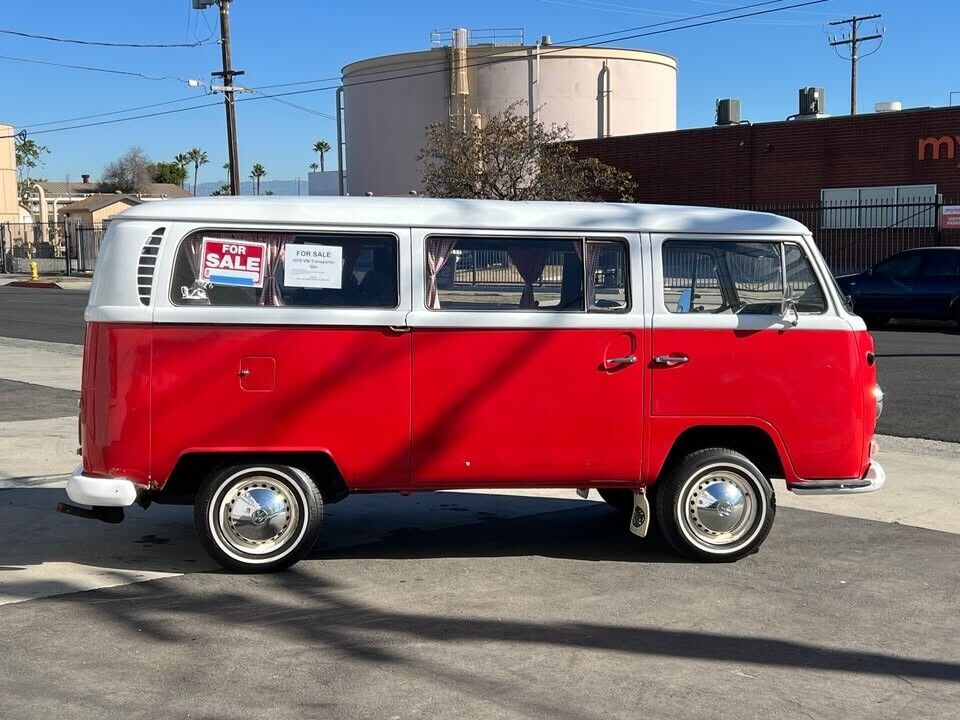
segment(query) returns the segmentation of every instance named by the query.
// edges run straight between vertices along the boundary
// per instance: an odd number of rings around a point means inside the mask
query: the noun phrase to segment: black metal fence
[[[960,245],[960,229],[942,228],[942,208],[947,205],[960,205],[960,201],[950,202],[938,196],[934,198],[901,199],[895,202],[883,200],[833,201],[810,203],[755,204],[743,208],[769,212],[796,219],[810,229],[832,272],[836,275],[859,272],[900,251],[920,247],[943,245]],[[41,274],[69,274],[93,272],[106,224],[87,226],[64,223],[2,223],[0,227],[0,272],[30,272],[30,260],[37,261]],[[522,279],[506,253],[482,250],[466,250],[457,255],[444,271],[455,274],[451,281],[458,283],[494,282],[500,284],[522,284]],[[539,282],[549,284],[559,283],[562,275],[562,253],[552,253]]]
[[[95,267],[106,224],[87,226],[64,223],[0,223],[0,272],[13,273],[30,273],[30,262],[36,262],[40,273],[48,275],[68,275],[92,272]]]
[[[939,197],[933,198],[902,199],[895,202],[885,200],[833,201],[799,204],[763,204],[746,206],[745,209],[769,212],[792,218],[804,224],[812,231],[815,241],[833,273],[837,275],[860,272],[888,257],[904,250],[928,246],[960,244],[960,230],[942,228],[941,219],[943,206],[956,204]]]

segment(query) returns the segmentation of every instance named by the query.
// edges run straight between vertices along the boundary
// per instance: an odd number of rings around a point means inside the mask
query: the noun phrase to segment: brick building
[[[733,125],[577,141],[579,152],[631,173],[637,185],[636,200],[642,202],[753,208],[792,216],[812,228],[829,263],[841,271],[862,268],[894,252],[911,247],[934,244],[960,244],[960,231],[940,226],[942,204],[960,204],[960,107],[881,112],[854,116],[822,117],[775,122]]]
[[[577,141],[580,152],[631,173],[638,186],[637,200],[644,202],[730,206],[757,204],[807,203],[820,202],[823,192],[837,189],[932,186],[943,196],[960,200],[960,107],[913,110],[705,128]],[[909,197],[921,197],[919,189]]]

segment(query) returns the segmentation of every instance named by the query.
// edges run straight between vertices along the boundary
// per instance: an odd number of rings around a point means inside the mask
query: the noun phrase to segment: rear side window
[[[923,259],[920,253],[914,252],[897,255],[877,265],[873,272],[874,276],[886,278],[912,278],[918,274],[923,261]]]
[[[195,232],[182,241],[176,257],[170,299],[175,305],[341,307],[395,308],[398,304],[398,239],[390,234],[304,233],[282,233],[216,230]]]
[[[617,240],[432,236],[426,242],[426,307],[432,310],[468,311],[624,312],[629,308],[629,297],[626,242]]]
[[[786,263],[786,286],[790,289],[789,294],[797,303],[797,312],[820,313],[826,310],[824,295],[809,260],[800,246],[793,243],[759,242],[670,240],[663,244],[663,301],[669,311],[675,313],[748,314],[780,314],[785,288],[783,267]]]

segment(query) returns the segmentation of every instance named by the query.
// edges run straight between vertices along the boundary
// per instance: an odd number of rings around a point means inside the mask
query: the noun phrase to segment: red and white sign
[[[264,279],[264,267],[266,260],[266,244],[226,239],[203,238],[201,278],[217,285],[226,285],[248,287],[262,287]]]
[[[943,206],[942,210],[941,225],[941,229],[960,229],[960,206],[956,205],[951,206]]]

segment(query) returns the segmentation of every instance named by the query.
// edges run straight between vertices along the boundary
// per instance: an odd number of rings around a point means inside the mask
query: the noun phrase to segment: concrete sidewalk
[[[93,279],[89,276],[42,276],[37,280],[32,280],[31,275],[19,274],[0,274],[0,286],[43,288],[81,290],[89,290]]]

